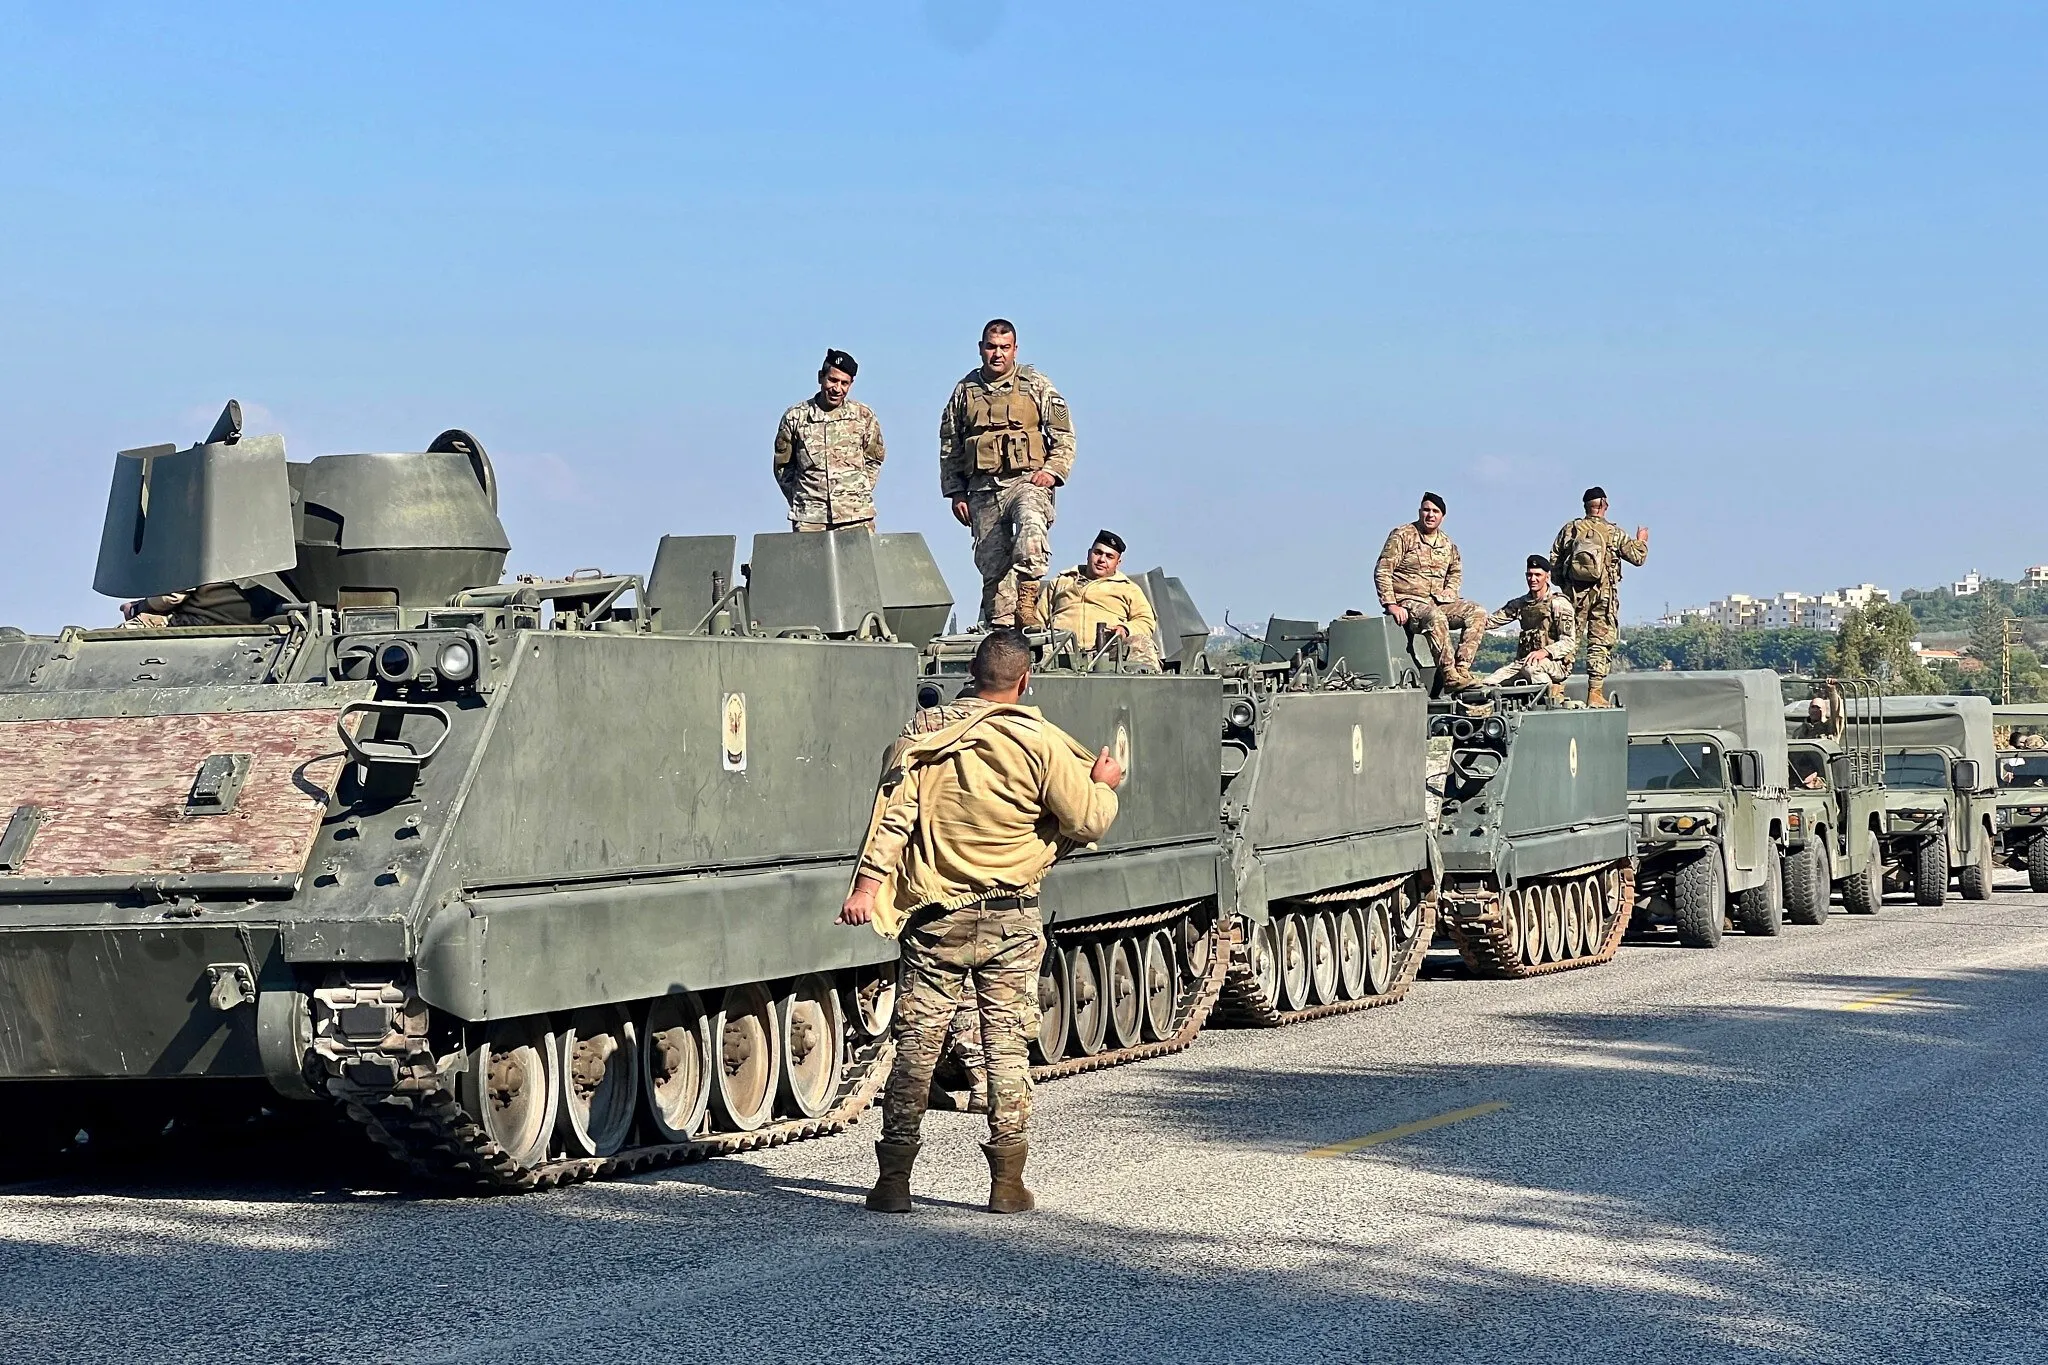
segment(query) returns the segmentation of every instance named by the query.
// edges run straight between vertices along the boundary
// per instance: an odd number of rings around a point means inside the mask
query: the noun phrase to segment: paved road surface
[[[380,1168],[300,1136],[307,1159],[341,1164],[339,1181],[230,1149],[176,1179],[127,1169],[0,1190],[0,1358],[11,1360],[417,1360],[1610,1361],[2043,1362],[2048,1345],[2048,899],[2005,887],[1994,903],[1907,907],[1704,951],[1627,946],[1613,966],[1521,984],[1464,982],[1440,962],[1401,1006],[1270,1033],[1213,1032],[1180,1056],[1045,1087],[1033,1171],[1042,1212],[1008,1220],[987,1215],[976,1118],[934,1115],[913,1216],[880,1218],[861,1209],[874,1131],[617,1183],[514,1199],[427,1201],[375,1193]],[[1362,1140],[1468,1111],[1468,1116],[1369,1144]]]

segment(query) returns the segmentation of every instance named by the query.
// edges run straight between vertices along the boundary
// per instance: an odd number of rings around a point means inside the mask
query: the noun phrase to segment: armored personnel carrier
[[[1883,870],[1879,841],[1883,820],[1882,720],[1874,684],[1864,680],[1789,678],[1783,680],[1787,703],[1788,809],[1783,862],[1786,915],[1795,924],[1824,924],[1833,890],[1839,887],[1846,910],[1855,914],[1875,914],[1881,906]],[[1847,704],[1852,698],[1860,702],[1853,716]]]
[[[1568,706],[1542,685],[1474,687],[1429,702],[1425,732],[1444,757],[1429,762],[1438,803],[1433,815],[1441,878],[1439,924],[1455,943],[1468,969],[1483,976],[1518,978],[1598,965],[1612,960],[1631,921],[1635,903],[1634,835],[1628,809],[1626,720],[1618,711]],[[1360,616],[1331,625],[1332,649],[1372,676],[1398,679],[1427,693],[1437,691],[1437,667],[1390,618]]]
[[[870,932],[831,925],[866,820],[880,756],[912,710],[919,647],[946,617],[943,583],[918,537],[762,535],[736,578],[731,536],[664,539],[650,574],[497,582],[508,545],[495,511],[495,476],[481,444],[455,431],[415,453],[334,455],[288,465],[280,438],[242,434],[232,413],[198,446],[125,452],[117,461],[95,586],[119,597],[268,583],[277,608],[262,620],[0,638],[0,1076],[15,1109],[59,1109],[108,1090],[144,1113],[168,1090],[260,1079],[280,1094],[334,1104],[416,1171],[507,1190],[782,1141],[843,1126],[881,1082],[895,946]]]
[[[1999,706],[1993,714],[1999,732],[1996,829],[1998,862],[2027,873],[2030,890],[2048,893],[2048,737],[2048,704],[2020,704]]]
[[[1683,945],[1718,945],[1729,915],[1749,934],[1777,935],[1784,916],[1783,847],[1789,822],[1787,779],[1790,772],[1779,678],[1769,670],[1633,672],[1609,678],[1608,696],[1627,718],[1629,808],[1638,825],[1638,922],[1673,921]]]
[[[1988,698],[1973,696],[1884,696],[1871,701],[1852,701],[1847,709],[1851,717],[1882,716],[1884,791],[1880,844],[1888,889],[1910,891],[1919,906],[1943,905],[1953,880],[1967,900],[1987,900],[1991,895],[1998,793],[1992,705]]]

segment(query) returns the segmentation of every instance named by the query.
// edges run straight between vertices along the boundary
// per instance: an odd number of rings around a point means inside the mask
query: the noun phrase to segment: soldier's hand
[[[837,922],[842,925],[864,925],[870,923],[874,915],[876,896],[879,883],[871,877],[861,876],[843,903]]]
[[[965,526],[970,524],[970,514],[968,501],[964,499],[954,499],[951,504],[952,514],[959,523]]]
[[[1398,603],[1389,605],[1386,610],[1399,624],[1406,625],[1408,621],[1408,611]]]
[[[1649,529],[1645,526],[1637,526],[1634,539],[1647,545],[1650,534]]]
[[[1100,752],[1091,769],[1091,780],[1115,790],[1119,787],[1124,775],[1123,768],[1113,756],[1108,748],[1104,747]]]
[[[1031,473],[1029,481],[1038,486],[1048,488],[1054,487],[1057,481],[1054,475],[1044,469]]]
[[[1533,663],[1547,661],[1550,657],[1546,648],[1540,647],[1526,656],[1526,662]]]

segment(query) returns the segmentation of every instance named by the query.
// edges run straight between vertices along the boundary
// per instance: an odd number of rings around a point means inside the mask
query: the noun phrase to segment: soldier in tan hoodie
[[[1045,944],[1038,894],[1043,877],[1064,851],[1099,840],[1115,819],[1122,770],[1106,748],[1095,756],[1018,699],[1028,686],[1031,651],[1020,631],[992,630],[974,656],[972,698],[951,724],[899,746],[881,786],[854,884],[838,919],[845,924],[868,924],[902,942],[899,987],[893,1031],[897,1053],[884,1098],[883,1132],[876,1146],[880,1175],[866,1203],[878,1212],[910,1209],[909,1183],[933,1076],[957,1007],[970,986],[978,1003],[989,1088],[991,1212],[1021,1212],[1035,1203],[1022,1180],[1031,1107],[1028,1042],[1037,1025],[1037,979]]]

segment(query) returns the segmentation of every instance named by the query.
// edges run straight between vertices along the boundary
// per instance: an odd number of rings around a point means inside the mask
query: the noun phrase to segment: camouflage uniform
[[[978,367],[957,383],[942,413],[939,431],[941,493],[948,501],[967,500],[976,566],[983,578],[981,622],[988,625],[1017,624],[1019,581],[1039,582],[1050,568],[1049,529],[1055,518],[1054,489],[1031,483],[1030,475],[1044,469],[1061,486],[1070,478],[1075,452],[1075,440],[1068,405],[1050,381],[1029,366],[1019,365],[993,381]]]
[[[779,422],[774,444],[774,476],[789,505],[789,516],[794,530],[813,531],[861,528],[872,530],[875,513],[873,494],[885,453],[880,423],[870,408],[849,398],[827,410],[816,395],[788,409]]]
[[[1553,581],[1569,593],[1580,624],[1588,682],[1598,684],[1610,673],[1612,651],[1619,637],[1619,585],[1622,561],[1637,567],[1646,562],[1647,546],[1602,517],[1585,516],[1567,523],[1555,537],[1551,559]],[[1605,546],[1603,579],[1595,584],[1580,583],[1571,576],[1569,563],[1574,545],[1582,536],[1600,541]]]
[[[1540,598],[1530,592],[1517,597],[1486,618],[1485,627],[1490,629],[1516,621],[1520,628],[1516,661],[1487,676],[1487,683],[1498,684],[1516,680],[1551,683],[1561,682],[1569,675],[1576,646],[1576,616],[1570,601],[1563,593],[1554,590]],[[1529,656],[1539,648],[1547,652],[1546,660],[1530,661]]]
[[[1048,619],[1053,627],[1073,633],[1082,651],[1094,651],[1098,627],[1105,624],[1125,628],[1128,638],[1127,659],[1132,670],[1149,673],[1161,672],[1157,616],[1142,588],[1121,572],[1098,579],[1090,576],[1085,564],[1061,572],[1051,583]]]
[[[1487,615],[1484,608],[1460,597],[1463,564],[1456,546],[1442,529],[1426,537],[1416,522],[1398,525],[1388,536],[1375,569],[1375,587],[1383,608],[1399,605],[1408,613],[1406,628],[1410,634],[1427,633],[1442,668],[1455,658],[1456,670],[1468,673],[1482,641]],[[1449,632],[1454,625],[1463,632],[1454,654]]]

